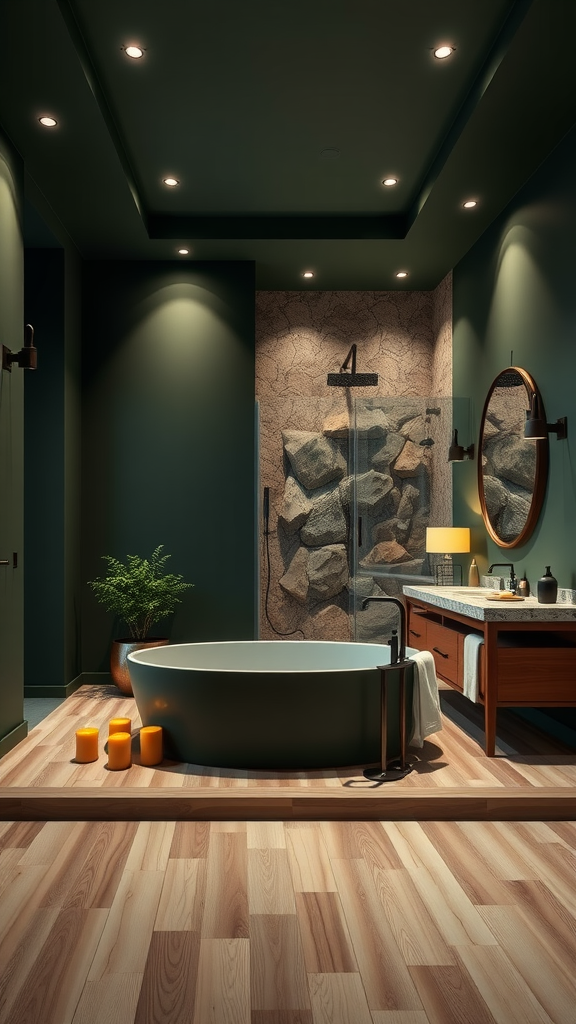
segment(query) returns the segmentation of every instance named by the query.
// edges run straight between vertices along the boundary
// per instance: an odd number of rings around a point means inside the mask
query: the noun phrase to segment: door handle
[[[0,565],[10,565],[9,560],[5,559],[1,559],[0,561]]]

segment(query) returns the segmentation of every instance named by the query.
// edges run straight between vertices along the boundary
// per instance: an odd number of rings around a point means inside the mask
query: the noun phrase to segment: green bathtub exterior
[[[144,725],[163,726],[165,756],[189,763],[224,768],[256,770],[307,770],[380,764],[381,674],[377,667],[340,671],[258,671],[210,670],[152,664],[137,660],[150,652],[130,656],[130,674],[136,702]],[[400,753],[399,698],[399,672],[392,667],[385,672],[388,697],[387,759]],[[412,708],[413,666],[407,666],[405,680],[407,709]],[[411,712],[407,713],[407,734],[411,728]],[[192,660],[195,644],[178,646],[189,647]]]

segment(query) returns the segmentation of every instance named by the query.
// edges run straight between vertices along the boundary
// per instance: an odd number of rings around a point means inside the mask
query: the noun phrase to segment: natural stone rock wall
[[[434,457],[441,445],[427,453],[419,444],[427,430],[418,396],[451,396],[451,281],[450,276],[433,292],[258,292],[256,296],[256,392],[260,413],[260,481],[270,488],[270,526],[268,538],[260,531],[261,597],[260,636],[272,639],[276,637],[347,640],[358,624],[358,639],[382,639],[382,630],[396,619],[396,610],[378,603],[361,609],[361,597],[386,592],[401,593],[403,567],[412,572],[423,562],[425,521],[448,522],[451,511],[451,471],[446,461]],[[392,541],[406,549],[410,560],[388,566],[385,584],[380,577],[381,563],[355,570],[348,562],[354,485],[349,467],[348,436],[355,411],[358,415],[359,444],[362,465],[358,490],[363,510],[363,559],[382,541]],[[326,373],[338,371],[353,341],[358,345],[358,371],[379,373],[378,388],[343,389],[327,387]],[[409,439],[434,466],[435,489],[431,494],[421,474],[401,477],[394,472],[394,465]],[[378,475],[392,479],[388,493]],[[389,400],[395,406],[391,423],[388,414]],[[306,447],[309,443],[316,456],[310,461]],[[404,472],[411,471],[407,449]],[[342,547],[346,553],[346,568],[343,572]],[[298,468],[306,455],[307,470]],[[420,426],[409,423],[420,416]]]
[[[425,528],[429,521],[430,446],[418,444],[427,437],[426,416],[417,413],[415,400],[398,403],[390,399],[389,409],[358,407],[354,430],[362,440],[364,459],[378,463],[386,472],[371,468],[357,474],[343,476],[347,466],[350,423],[344,434],[345,420],[328,416],[322,432],[285,430],[281,433],[288,469],[278,522],[281,529],[298,543],[279,582],[283,591],[312,614],[315,604],[345,594],[350,588],[350,578],[353,568],[349,563],[350,526],[354,518],[354,500],[357,515],[365,521],[367,543],[360,548],[360,569],[421,576],[425,567]],[[380,591],[372,578],[368,587],[355,585],[355,592],[369,596]]]

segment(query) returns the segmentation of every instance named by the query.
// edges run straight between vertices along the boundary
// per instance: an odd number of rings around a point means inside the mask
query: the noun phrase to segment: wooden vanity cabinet
[[[479,657],[479,698],[485,709],[485,748],[487,756],[495,755],[496,717],[498,707],[531,707],[576,706],[576,623],[572,621],[481,621],[407,596],[407,644],[417,649],[430,651],[434,658],[437,676],[456,690],[463,691],[464,639],[470,632],[482,636],[484,641]]]

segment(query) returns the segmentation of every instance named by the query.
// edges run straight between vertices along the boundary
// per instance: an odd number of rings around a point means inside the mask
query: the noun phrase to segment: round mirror
[[[545,414],[541,397],[533,378],[521,367],[509,367],[500,373],[491,386],[484,406],[480,428],[478,467],[478,486],[483,519],[489,535],[500,547],[511,548],[524,543],[530,535],[539,517],[546,487],[548,467],[548,438],[530,440],[524,439],[524,428],[533,393],[537,393],[544,420]]]

